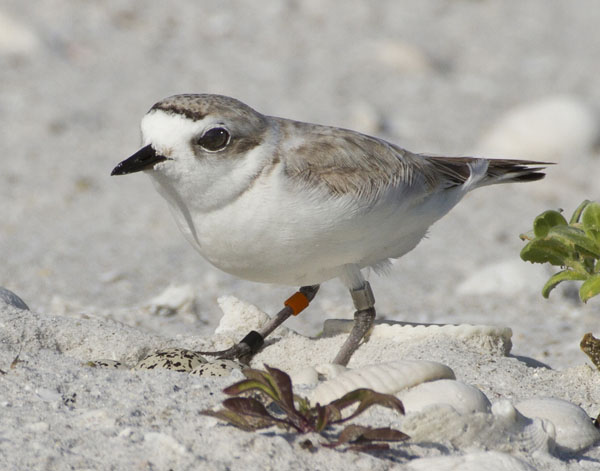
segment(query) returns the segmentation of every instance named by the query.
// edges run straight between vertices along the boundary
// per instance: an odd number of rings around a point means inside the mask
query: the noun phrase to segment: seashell
[[[96,360],[85,362],[85,366],[96,368],[113,369],[130,369],[130,366],[123,363],[119,361],[107,359],[99,359],[101,360]]]
[[[535,417],[549,421],[553,424],[556,430],[556,447],[558,452],[569,453],[574,453],[579,452],[589,447],[600,440],[600,431],[594,427],[591,419],[585,411],[580,407],[570,402],[561,399],[553,398],[532,398],[518,403],[515,407],[522,414],[527,417],[533,418]]]
[[[242,366],[235,361],[224,359],[213,361],[201,364],[192,369],[189,374],[191,375],[205,377],[216,377],[229,376],[233,370],[241,370]]]
[[[491,404],[485,394],[475,387],[455,380],[443,379],[437,381],[422,383],[398,396],[402,401],[406,412],[408,413],[420,411],[433,404],[447,404],[451,406],[458,412],[462,414],[466,414],[474,412],[490,412]]]
[[[398,361],[364,366],[344,372],[333,378],[318,385],[313,392],[311,400],[314,403],[326,404],[340,397],[349,392],[359,388],[368,388],[383,393],[393,394],[403,389],[411,387],[424,382],[440,379],[455,379],[454,372],[447,366],[433,361],[413,360],[402,360]]]
[[[510,453],[528,454],[535,453],[548,454],[554,450],[554,428],[551,423],[540,419],[531,420],[519,414],[509,401],[501,401],[503,410],[499,411],[496,403],[492,407],[493,414],[477,412],[469,414],[460,414],[451,406],[444,404],[435,404],[428,407],[419,412],[408,414],[402,422],[402,431],[410,436],[413,443],[434,443],[459,449],[490,449]]]
[[[195,351],[178,348],[169,348],[157,351],[149,355],[136,364],[134,369],[164,369],[182,372],[188,372],[207,361],[204,357]]]
[[[413,471],[477,471],[487,470],[502,471],[536,471],[536,469],[524,461],[509,454],[496,451],[470,453],[462,456],[443,456],[428,458],[415,459],[406,464],[406,469]]]
[[[555,449],[555,445],[556,431],[554,426],[551,422],[537,418],[533,419],[526,417],[519,412],[509,400],[502,400],[493,404],[492,409],[492,413],[501,427],[506,430],[506,436],[510,437],[508,442],[502,447],[505,451],[510,451],[519,450],[529,452],[538,452],[553,453]]]
[[[5,288],[0,287],[0,300],[9,305],[11,305],[19,309],[25,310],[29,310],[29,308],[26,304],[21,298],[11,291]]]
[[[510,328],[494,326],[462,324],[458,325],[442,324],[420,324],[401,322],[395,322],[387,320],[376,321],[370,335],[371,338],[393,339],[398,342],[403,342],[413,340],[418,340],[436,335],[454,338],[473,344],[479,349],[495,351],[499,348],[505,356],[510,352],[512,345],[511,340],[512,332]],[[353,324],[353,320],[329,319],[324,322],[323,337],[349,333]]]

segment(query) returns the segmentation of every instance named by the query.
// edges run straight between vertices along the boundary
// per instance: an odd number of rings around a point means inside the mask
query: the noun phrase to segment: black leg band
[[[255,354],[263,346],[264,342],[264,337],[259,333],[255,331],[251,331],[242,339],[240,343],[244,343],[249,347],[252,354]]]

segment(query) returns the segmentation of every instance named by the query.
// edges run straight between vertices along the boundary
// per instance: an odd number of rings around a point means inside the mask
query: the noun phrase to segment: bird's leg
[[[264,339],[287,319],[292,315],[297,315],[307,307],[314,297],[319,289],[319,285],[314,285],[302,287],[284,302],[285,307],[282,309],[263,326],[257,331],[251,331],[239,342],[231,348],[222,351],[210,352],[199,352],[199,353],[212,356],[217,356],[224,359],[240,359],[243,363],[248,363],[254,354],[258,352],[264,343]]]
[[[350,289],[350,293],[356,310],[354,317],[354,323],[351,331],[335,358],[333,363],[346,366],[354,352],[358,349],[360,343],[364,337],[372,327],[376,315],[374,307],[375,299],[369,283],[365,281],[362,287],[357,289]]]

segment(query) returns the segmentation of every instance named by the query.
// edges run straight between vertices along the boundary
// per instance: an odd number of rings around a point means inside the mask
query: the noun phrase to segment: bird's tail
[[[438,171],[442,172],[449,183],[449,187],[467,184],[471,189],[482,186],[503,183],[536,181],[545,177],[544,169],[553,163],[523,160],[503,159],[486,159],[470,157],[458,157],[454,158],[442,157],[428,157],[429,161],[435,166]]]

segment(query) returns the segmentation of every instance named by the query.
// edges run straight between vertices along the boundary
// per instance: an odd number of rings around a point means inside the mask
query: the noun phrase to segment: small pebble
[[[189,372],[208,361],[201,355],[195,351],[178,348],[169,348],[154,352],[143,359],[133,368],[138,369],[164,369],[181,372]]]
[[[25,302],[21,298],[11,291],[5,288],[0,287],[0,300],[9,305],[11,305],[19,309],[25,310],[29,310],[29,309]]]
[[[241,370],[242,366],[237,362],[230,360],[222,359],[200,365],[193,369],[190,373],[190,375],[209,377],[218,377],[229,376],[233,370]]]

